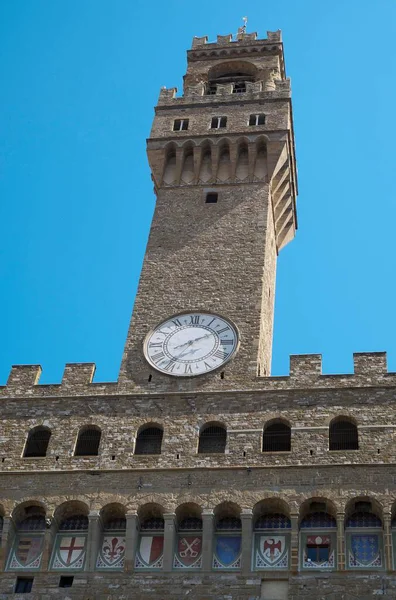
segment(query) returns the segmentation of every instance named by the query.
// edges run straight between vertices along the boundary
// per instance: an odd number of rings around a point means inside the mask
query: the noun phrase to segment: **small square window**
[[[265,114],[251,114],[249,120],[249,126],[265,125]]]
[[[29,578],[25,577],[18,577],[16,581],[15,589],[15,593],[30,593],[32,589],[34,579],[33,577]]]
[[[189,120],[190,119],[176,119],[174,122],[173,130],[176,131],[184,131],[188,130]]]
[[[226,116],[223,116],[219,117],[212,117],[211,126],[211,128],[217,129],[221,128],[225,128],[227,124],[227,118]]]
[[[62,576],[60,577],[59,586],[61,588],[68,588],[72,587],[74,578],[74,576]]]
[[[208,203],[217,203],[218,199],[218,193],[214,192],[211,192],[207,193],[205,202]]]

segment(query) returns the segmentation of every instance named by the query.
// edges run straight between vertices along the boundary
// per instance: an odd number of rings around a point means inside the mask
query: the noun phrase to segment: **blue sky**
[[[332,2],[314,0],[189,2],[182,0],[144,2],[140,0],[3,0],[0,6],[0,223],[0,383],[5,383],[11,364],[40,363],[43,368],[42,382],[59,382],[65,362],[89,361],[97,363],[96,381],[116,380],[154,205],[154,196],[144,149],[160,87],[182,86],[186,55],[193,36],[234,33],[247,13],[249,30],[265,37],[267,30],[282,29],[288,74],[292,81],[299,182],[299,229],[296,238],[279,255],[273,364],[273,374],[287,374],[289,354],[321,352],[326,373],[351,372],[353,351],[388,351],[389,370],[396,370],[396,324],[394,316],[396,289],[395,224],[396,208],[394,99],[396,84],[396,5],[393,0],[336,0]]]

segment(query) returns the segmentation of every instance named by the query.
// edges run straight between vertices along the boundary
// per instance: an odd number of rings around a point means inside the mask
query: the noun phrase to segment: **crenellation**
[[[232,42],[233,36],[232,34],[227,34],[229,35],[217,35],[217,42],[215,42],[219,45],[223,45],[228,44]]]
[[[22,390],[23,391],[34,386],[38,384],[42,371],[41,365],[13,365],[10,372],[7,382],[7,387],[16,391]]]
[[[373,375],[378,375],[387,373],[387,352],[365,352],[363,353],[353,353],[354,369],[354,373],[357,375],[364,375],[368,376]]]
[[[322,374],[322,355],[318,354],[308,354],[304,355],[290,355],[290,378],[299,378],[314,377]]]
[[[93,363],[67,363],[65,367],[61,383],[64,389],[71,387],[83,385],[88,385],[92,383],[96,368],[96,365]]]

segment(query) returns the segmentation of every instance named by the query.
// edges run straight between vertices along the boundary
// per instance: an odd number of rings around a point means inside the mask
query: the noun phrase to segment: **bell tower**
[[[236,40],[229,36],[218,36],[216,43],[208,43],[207,37],[195,38],[187,56],[188,64],[181,97],[175,88],[161,90],[148,145],[148,155],[157,201],[120,373],[120,382],[133,384],[148,391],[162,390],[217,389],[246,385],[258,376],[270,375],[277,254],[294,236],[297,225],[295,202],[297,191],[290,83],[286,77],[281,33],[269,31],[266,39],[258,39],[255,33],[239,33]],[[198,340],[213,343],[207,350],[230,359],[217,362],[205,373],[178,373],[179,366],[175,358],[163,356],[169,350],[166,335],[171,336],[182,357],[189,356],[192,369],[196,368],[193,356],[205,356]],[[200,319],[203,327],[210,323],[201,316],[205,313],[223,318],[237,332],[238,343],[231,355],[223,344],[232,345],[230,341],[218,339],[217,331],[199,329],[200,335],[172,331],[172,317],[176,317],[176,325],[186,327]],[[151,362],[147,358],[147,336],[154,331],[149,343],[159,348]],[[218,331],[224,330],[219,320]]]

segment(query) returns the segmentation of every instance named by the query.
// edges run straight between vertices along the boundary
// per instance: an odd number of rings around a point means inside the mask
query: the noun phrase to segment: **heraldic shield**
[[[139,545],[135,561],[135,569],[145,568],[158,569],[162,568],[163,562],[163,546],[164,540],[163,536],[146,536],[148,535],[140,537]]]
[[[178,539],[177,552],[174,559],[174,568],[200,568],[202,561],[202,537],[198,535],[196,536],[192,535],[190,536],[180,536]]]
[[[256,568],[288,568],[288,549],[286,536],[260,535],[258,541],[256,549],[256,557],[255,564]]]
[[[11,556],[6,570],[16,570],[18,569],[33,570],[40,568],[43,549],[44,536],[17,536]]]
[[[105,569],[122,570],[124,566],[125,542],[125,535],[116,535],[105,535],[103,538],[101,547],[97,558],[96,569],[100,570]]]
[[[357,534],[352,534],[350,540],[349,563],[349,567],[354,568],[360,568],[375,567],[379,568],[383,567],[382,558],[380,548],[380,536],[377,534],[365,534],[361,535]]]
[[[51,569],[58,570],[82,570],[84,566],[86,551],[86,544],[87,540],[86,536],[75,536],[57,535],[57,542],[54,551]]]
[[[241,536],[217,535],[215,543],[215,550],[213,558],[213,568],[218,569],[239,569],[241,565]]]

